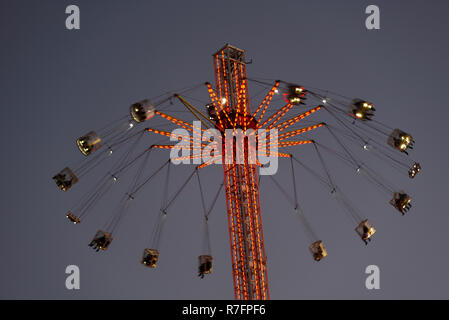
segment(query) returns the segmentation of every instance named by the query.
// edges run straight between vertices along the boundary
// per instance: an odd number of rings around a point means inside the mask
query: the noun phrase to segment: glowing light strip
[[[267,129],[272,129],[275,124],[293,107],[293,105],[291,104],[289,105],[287,105],[284,110],[282,110],[281,114],[275,119],[274,120],[268,127]]]
[[[280,124],[275,127],[278,131],[282,131],[288,127],[298,122],[308,116],[314,113],[322,108],[322,106],[318,106],[318,107],[312,109],[304,113],[286,121]]]
[[[307,141],[294,141],[282,142],[278,144],[278,148],[286,147],[291,146],[301,145],[313,143],[313,141],[309,140]]]
[[[208,166],[214,164],[216,160],[220,159],[221,155],[219,156],[217,156],[212,158],[206,162],[205,162],[197,167],[197,169],[200,169]]]
[[[220,105],[222,111],[223,109],[220,104],[219,104],[215,94],[210,84],[208,83],[206,83],[211,100],[214,106],[215,111],[217,115],[219,122],[219,129],[222,130],[224,129],[223,123],[220,114],[221,113],[218,109],[217,105]]]
[[[168,115],[156,110],[155,113],[156,114],[157,114],[171,122],[180,126],[187,130],[191,131],[196,132],[199,134],[200,134],[192,125],[186,122],[169,115]],[[201,128],[201,131],[206,131],[205,129]]]
[[[216,58],[216,60],[218,80],[219,96],[221,100],[223,96],[222,95],[221,79],[220,72],[220,63],[219,56],[217,53]]]
[[[249,105],[248,107],[247,102],[247,82],[246,78],[243,78],[242,81],[242,92],[243,110],[243,122],[244,130],[246,133],[247,125],[247,118]],[[240,65],[241,72],[243,75],[243,67],[244,66]]]
[[[262,107],[264,107],[264,108],[257,122],[260,122],[264,115],[270,103],[275,92],[279,86],[280,82],[276,81],[275,85],[273,86],[267,95],[259,106],[253,114],[249,121],[250,122],[253,120]]]
[[[265,122],[257,126],[258,129],[261,128],[276,117],[280,114],[286,110],[288,111],[293,105],[289,103],[283,107],[274,114],[268,118]]]
[[[223,107],[220,101],[218,101],[218,99],[215,93],[211,87],[212,86],[208,83],[206,83],[209,89],[209,93],[211,96],[211,100],[213,101],[215,100],[217,104],[218,105],[222,108],[221,109],[225,115],[228,120],[230,124],[232,124],[231,119],[230,119],[228,114],[224,108]],[[219,116],[219,113],[217,113],[217,116]],[[223,125],[222,127],[224,128]]]
[[[278,157],[285,157],[289,158],[293,155],[289,154],[287,154],[278,152],[278,154],[277,152]],[[271,153],[268,151],[267,150],[267,154],[266,154],[259,152],[259,155],[266,156],[270,156]]]
[[[263,269],[263,265],[262,256],[264,256],[263,252],[261,248],[261,237],[260,239],[261,232],[261,228],[259,229],[259,219],[258,203],[255,189],[257,186],[255,180],[256,177],[254,167],[250,165],[251,175],[251,184],[253,187],[253,203],[255,211],[254,216],[256,219],[257,236],[257,240],[259,252],[259,264],[260,272],[262,279],[262,291],[264,299],[266,299],[265,277],[265,273]]]
[[[324,123],[321,123],[319,124],[307,127],[292,131],[284,133],[278,136],[278,141],[281,141],[295,136],[301,134],[315,129],[321,127],[325,125]]]
[[[249,215],[249,219],[251,239],[251,246],[252,256],[251,258],[253,263],[254,269],[255,274],[254,274],[256,290],[256,300],[260,299],[259,298],[260,293],[258,289],[259,287],[259,283],[258,279],[259,275],[258,268],[256,267],[254,254],[255,252],[255,242],[254,244],[255,238],[255,234],[253,226],[253,222],[251,218],[253,216],[254,212],[252,212],[249,199],[250,199],[249,192],[249,184],[248,186],[249,179],[248,175],[247,164],[245,164],[244,166],[243,164],[246,186],[246,191],[245,189],[246,194],[248,215]],[[245,224],[246,226],[246,222],[245,220]],[[245,219],[246,221],[246,216]]]
[[[232,260],[233,278],[234,282],[235,294],[235,299],[241,299],[240,275],[239,274],[238,262],[236,243],[237,243],[236,236],[237,236],[234,228],[233,202],[232,197],[231,186],[231,180],[230,176],[229,171],[230,170],[229,165],[224,164],[224,172],[226,184],[227,203],[228,211],[232,214],[228,214],[228,220],[230,241],[232,254],[231,253]]]
[[[242,241],[243,237],[243,234],[241,229],[240,210],[240,203],[238,198],[237,197],[236,192],[234,192],[235,196],[234,197],[234,201],[236,208],[236,212],[233,213],[233,216],[237,218],[238,232],[238,238],[240,253],[240,260],[242,267],[243,268],[247,267],[246,266],[244,262],[243,245]],[[241,273],[243,283],[244,293],[245,299],[248,299],[248,295],[247,288],[248,283],[246,280],[246,276],[244,270],[240,270],[240,267],[239,270]],[[236,166],[237,165],[231,165],[232,171],[232,179],[234,188],[235,190],[239,182],[237,179],[235,170]]]
[[[162,145],[158,144],[160,145],[153,145],[154,148],[165,149],[179,149],[186,148],[186,145]],[[189,147],[189,150],[192,151],[192,150],[197,151],[202,151],[202,149],[200,148],[193,148]],[[207,146],[206,144],[202,144],[203,147]]]
[[[170,132],[149,128],[144,129],[149,132],[155,133],[158,134],[169,137],[171,137],[172,133]],[[191,136],[185,135],[176,135],[178,136],[178,140],[189,140],[191,143],[193,140],[193,138]]]

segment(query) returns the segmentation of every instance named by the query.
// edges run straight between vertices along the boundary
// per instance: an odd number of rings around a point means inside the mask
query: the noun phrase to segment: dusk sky
[[[371,101],[376,105],[376,120],[411,133],[416,141],[411,157],[421,163],[423,169],[415,179],[399,173],[385,162],[373,161],[376,171],[413,196],[413,209],[404,217],[388,203],[390,197],[346,167],[337,157],[327,153],[325,158],[335,179],[363,216],[372,221],[377,230],[372,242],[366,247],[354,231],[355,226],[325,188],[298,167],[296,177],[300,202],[315,231],[324,242],[329,254],[323,261],[314,262],[308,250],[308,241],[292,207],[268,178],[261,177],[260,194],[271,299],[449,299],[449,271],[448,241],[449,211],[447,205],[449,170],[448,138],[449,2],[445,0],[375,1],[344,0],[294,1],[146,1],[142,0],[76,1],[48,0],[38,1],[0,0],[1,140],[0,299],[234,299],[225,196],[222,192],[210,217],[210,227],[214,272],[203,279],[197,277],[197,260],[202,251],[203,225],[199,190],[194,179],[170,208],[160,243],[160,260],[155,270],[140,265],[141,252],[148,246],[161,203],[165,172],[144,188],[125,216],[107,252],[95,253],[88,245],[95,233],[114,214],[136,171],[132,171],[108,193],[79,225],[70,224],[65,217],[66,213],[102,176],[115,159],[93,170],[68,192],[60,191],[51,178],[63,168],[86,161],[74,143],[78,137],[128,115],[131,103],[205,82],[215,83],[212,55],[227,43],[246,50],[248,77],[258,79],[280,79]],[[200,172],[205,186],[206,202],[210,203],[223,178],[223,169],[214,165]],[[168,192],[172,195],[194,169],[193,165],[174,167]],[[365,8],[373,3],[380,8],[380,30],[367,30]],[[67,265],[77,265],[80,270],[80,290],[68,290],[65,285]],[[380,290],[367,290],[365,267],[376,264],[380,270]],[[66,29],[66,6],[76,4],[80,10],[80,30]],[[290,160],[281,159],[279,173],[274,177],[291,191]],[[146,176],[168,159],[168,150],[154,151],[145,172]],[[295,156],[314,166],[313,147],[300,146],[295,149]],[[169,141],[154,135],[144,134],[140,147]],[[260,87],[250,87],[253,109],[261,100]],[[207,96],[206,88],[191,93],[200,100]],[[188,115],[175,108],[172,115],[182,118]],[[164,121],[155,118],[154,127],[164,128]],[[281,108],[280,101],[271,108]],[[322,121],[318,113],[313,120]]]

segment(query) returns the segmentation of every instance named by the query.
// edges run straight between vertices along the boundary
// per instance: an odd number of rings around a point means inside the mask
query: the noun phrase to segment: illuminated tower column
[[[249,147],[245,137],[244,150],[244,162],[240,164],[235,164],[235,143],[233,146],[234,162],[229,164],[223,163],[227,205],[234,288],[236,299],[269,299],[269,293],[263,233],[259,197],[257,166],[248,161]],[[249,122],[250,110],[246,71],[245,55],[243,50],[227,45],[212,56],[214,60],[216,83],[216,92],[224,108],[223,117],[224,127],[230,129],[240,129],[244,132],[248,129],[255,129],[255,125]],[[226,146],[223,142],[223,156],[226,152]]]

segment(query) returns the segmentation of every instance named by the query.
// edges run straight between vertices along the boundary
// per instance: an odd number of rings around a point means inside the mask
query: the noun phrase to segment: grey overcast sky
[[[445,0],[417,1],[354,0],[336,1],[230,1],[46,0],[40,1],[0,0],[0,76],[1,132],[0,299],[233,299],[233,291],[225,201],[222,193],[211,217],[211,233],[215,272],[201,281],[196,274],[197,255],[201,254],[201,209],[197,187],[193,183],[172,207],[161,241],[161,258],[157,269],[149,270],[139,264],[140,255],[148,241],[160,203],[162,178],[148,186],[127,215],[109,250],[97,254],[86,245],[117,206],[116,198],[126,187],[104,198],[88,219],[76,227],[68,223],[64,214],[100,175],[94,172],[66,194],[57,189],[51,177],[66,165],[80,161],[82,157],[74,142],[77,137],[125,115],[131,103],[172,90],[214,79],[211,55],[227,42],[244,49],[253,62],[248,68],[249,77],[290,80],[356,97],[365,97],[376,104],[378,120],[411,132],[417,141],[413,155],[423,166],[423,170],[414,181],[392,172],[387,165],[379,163],[377,169],[413,195],[414,205],[409,215],[402,217],[373,186],[353,177],[341,177],[341,182],[364,215],[374,222],[378,231],[372,243],[366,248],[355,233],[354,227],[324,189],[314,188],[309,175],[298,174],[299,193],[312,224],[326,244],[330,256],[319,263],[313,261],[307,249],[308,243],[291,207],[269,181],[262,179],[260,190],[271,295],[273,299],[449,299],[448,214],[448,138],[449,2]],[[209,167],[203,174],[208,202],[222,178],[222,170]],[[377,4],[381,12],[381,30],[369,31],[365,28],[365,7]],[[65,28],[65,7],[77,4],[81,12],[81,30],[70,31]],[[72,264],[79,266],[81,273],[81,290],[65,289],[65,267]],[[366,290],[364,268],[373,264],[380,267],[380,290]],[[192,167],[175,168],[172,185],[181,183]],[[289,162],[282,162],[277,178],[287,184],[289,177]],[[328,161],[333,172],[339,172],[338,160],[329,156]],[[164,156],[161,152],[154,161],[162,162]],[[145,136],[149,144],[155,136]],[[312,152],[305,148],[296,154]]]

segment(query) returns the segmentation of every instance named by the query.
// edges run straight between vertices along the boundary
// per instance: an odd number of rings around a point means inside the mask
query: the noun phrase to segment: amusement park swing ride
[[[323,152],[331,153],[390,196],[389,203],[404,216],[411,207],[411,197],[405,192],[393,186],[357,157],[353,148],[375,155],[412,179],[421,171],[420,164],[411,159],[408,153],[414,147],[414,140],[409,133],[388,126],[374,119],[375,109],[374,104],[364,99],[353,99],[328,91],[286,81],[248,78],[244,51],[228,44],[213,55],[215,71],[215,88],[208,82],[176,92],[170,92],[154,98],[142,100],[131,105],[129,115],[114,122],[100,130],[89,132],[76,141],[79,149],[86,158],[76,167],[66,167],[52,178],[61,190],[68,191],[84,176],[118,151],[123,150],[116,162],[65,216],[74,224],[82,222],[111,187],[127,172],[139,162],[132,184],[122,198],[117,211],[95,235],[89,245],[97,251],[107,250],[130,203],[162,170],[166,170],[162,204],[153,234],[152,247],[144,249],[141,262],[144,267],[156,268],[159,257],[159,238],[170,206],[192,180],[197,180],[200,192],[206,230],[207,252],[198,257],[198,273],[201,278],[212,273],[213,259],[210,248],[208,220],[221,191],[225,192],[235,300],[270,299],[259,190],[260,171],[267,167],[257,159],[261,156],[284,158],[290,162],[293,191],[293,198],[273,176],[268,176],[292,205],[310,239],[309,250],[314,260],[319,261],[328,256],[323,241],[318,238],[299,205],[296,186],[295,167],[301,167],[325,186],[352,220],[357,234],[366,245],[377,231],[370,221],[361,217],[358,211],[333,180]],[[206,205],[200,173],[203,168],[217,164],[222,167],[224,179],[219,179],[218,188],[210,206]],[[193,171],[169,199],[168,185],[171,165],[191,160],[195,165]],[[322,172],[317,171],[292,154],[292,149],[309,144],[316,155]],[[150,154],[157,149],[170,150],[172,157],[148,174],[145,169]],[[154,143],[140,151],[136,151],[142,136],[150,134],[163,137],[173,143],[161,144]],[[265,96],[253,111],[250,107],[249,84],[264,88]],[[297,138],[322,130],[327,131],[338,151],[311,138]],[[193,118],[193,124],[174,116],[174,102]],[[189,98],[190,93],[201,88],[210,101]],[[309,118],[318,117],[325,112],[330,121],[319,120],[307,122]],[[239,153],[243,161],[226,161],[226,156],[235,159]],[[182,147],[189,149],[187,155],[178,153]],[[207,132],[215,132],[211,137],[204,138]],[[182,134],[176,133],[169,129],[181,129]],[[182,146],[174,143],[183,140]],[[243,138],[237,140],[237,133]]]

